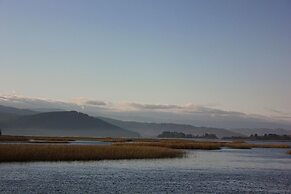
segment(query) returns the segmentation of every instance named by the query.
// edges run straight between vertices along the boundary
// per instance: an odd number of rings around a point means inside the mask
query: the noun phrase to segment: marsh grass
[[[7,141],[12,142],[12,141],[21,142],[27,142],[32,140],[35,141],[71,141],[82,140],[95,141],[114,142],[122,142],[139,141],[139,139],[131,138],[121,138],[103,137],[95,137],[77,136],[68,136],[70,137],[64,136],[19,136],[7,135],[3,135],[1,136],[0,137],[0,143],[1,141],[3,142]]]
[[[235,142],[231,142],[229,143],[225,143],[221,145],[224,147],[225,147],[233,149],[249,149],[253,148],[253,145],[251,144],[245,143]]]
[[[40,144],[42,145],[28,144],[0,144],[0,162],[15,162],[38,161],[81,161],[98,160],[102,160],[133,159],[144,159],[165,158],[184,157],[184,152],[177,150],[167,148],[143,146],[113,146],[69,145],[48,145]]]
[[[50,144],[65,144],[70,143],[70,141],[60,140],[29,140],[28,143],[34,143],[41,144],[39,143]]]
[[[225,147],[235,149],[243,149],[260,148],[289,148],[291,147],[287,144],[261,144],[245,143],[229,142],[225,143],[223,143],[222,146]]]
[[[134,143],[128,144],[117,143],[113,145],[123,145],[142,146],[146,146],[163,147],[175,149],[196,149],[211,150],[220,149],[220,145],[216,143],[212,143],[196,142],[138,142]]]
[[[221,141],[197,141],[189,139],[190,140],[180,139],[169,139],[147,138],[122,138],[100,137],[57,137],[35,136],[0,136],[0,141],[24,142],[35,143],[68,143],[69,141],[82,140],[101,141],[106,142],[110,142],[119,145],[123,145],[123,144],[131,146],[131,144],[142,146],[146,146],[163,147],[177,149],[199,149],[210,150],[219,149],[223,147],[234,149],[240,149],[263,148],[290,148],[289,144],[259,144],[249,143],[240,140],[236,140],[231,142]]]
[[[15,136],[3,135],[1,136],[0,137],[0,141],[13,141],[22,142],[29,141],[30,138],[26,136]]]
[[[252,148],[290,148],[290,145],[286,144],[250,144],[254,147]]]
[[[213,150],[220,149],[224,147],[234,149],[241,149],[262,148],[289,148],[291,147],[287,144],[255,144],[243,142],[235,142],[237,141],[232,142],[204,141],[199,141],[179,140],[158,140],[153,141],[135,141],[129,144],[125,142],[116,142],[113,144],[118,145],[132,145],[149,146],[164,147],[176,149],[194,149],[209,150]]]

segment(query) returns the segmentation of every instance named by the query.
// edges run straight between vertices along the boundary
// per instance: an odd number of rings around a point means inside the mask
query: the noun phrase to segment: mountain
[[[70,136],[96,136],[103,137],[107,136],[114,137],[135,137],[139,136],[139,134],[108,123],[100,119],[92,117],[86,114],[74,111],[64,111],[60,112],[54,112],[42,113],[30,115],[22,116],[4,123],[2,123],[2,134],[19,135],[37,135]]]
[[[17,115],[31,115],[36,113],[38,112],[34,111],[27,109],[20,109],[12,107],[11,107],[0,105],[0,113],[7,113]]]
[[[96,117],[100,116],[122,120],[157,123],[172,123],[187,124],[197,126],[205,126],[215,128],[224,128],[228,129],[239,128],[276,128],[291,129],[291,121],[288,117],[288,114],[278,115],[283,117],[282,119],[260,115],[247,114],[242,112],[230,111],[204,106],[197,106],[193,105],[185,106],[176,105],[152,104],[127,103],[127,109],[125,110],[118,104],[111,102],[106,103],[104,102],[81,101],[78,103],[69,102],[35,98],[19,96],[15,95],[7,96],[0,94],[0,104],[2,105],[35,110],[38,112],[51,112],[67,110],[76,110]]]
[[[204,133],[215,134],[220,138],[223,137],[240,136],[244,136],[243,135],[237,132],[232,131],[225,129],[217,128],[201,127],[197,127],[190,125],[179,124],[169,123],[146,123],[142,122],[126,121],[117,120],[108,118],[100,117],[98,117],[105,121],[112,124],[120,127],[125,128],[138,133],[142,136],[145,137],[156,137],[160,134],[165,131],[177,132],[181,132],[194,135],[196,136],[198,135],[200,136],[206,134]]]
[[[253,134],[256,134],[262,136],[260,135],[269,134],[286,135],[291,135],[291,130],[283,129],[279,128],[277,129],[261,128],[251,128],[253,129],[247,128],[242,128],[238,129],[231,129],[231,131],[236,132],[238,132],[247,136],[249,136]]]
[[[21,116],[28,115],[36,114],[38,112],[26,109],[20,109],[12,107],[11,107],[0,105],[0,123],[2,122],[6,122],[12,120],[13,120]]]
[[[65,111],[67,110],[56,108],[35,108],[37,109],[32,109],[32,110],[40,113],[51,112],[58,112]]]
[[[258,135],[271,134],[269,133],[281,135],[291,134],[291,130],[288,130],[280,128],[276,129],[260,128],[248,128],[230,129],[206,127],[198,127],[191,125],[168,123],[152,123],[129,121],[124,121],[112,119],[104,117],[92,117],[82,113],[74,111],[59,111],[40,113],[38,111],[26,109],[21,109],[0,105],[0,127],[2,130],[3,134],[20,135],[38,135],[85,136],[90,136],[135,137],[139,136],[139,134],[144,137],[156,137],[164,131],[181,132],[189,134],[202,136],[206,133],[211,134],[215,134],[219,137],[246,136],[257,133]],[[52,109],[42,109],[43,111]]]

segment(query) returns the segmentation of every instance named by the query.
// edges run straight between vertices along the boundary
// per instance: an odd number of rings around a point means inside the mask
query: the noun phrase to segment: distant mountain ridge
[[[28,115],[36,114],[38,112],[26,109],[20,109],[12,107],[11,107],[0,105],[0,123],[2,122],[6,122],[12,120],[13,120],[21,116]]]
[[[22,109],[11,107],[0,105],[0,113],[14,114],[17,115],[29,115],[37,113],[37,112],[32,110],[26,109]]]
[[[106,136],[115,137],[138,137],[139,134],[108,123],[100,119],[92,117],[86,114],[74,111],[64,111],[60,112],[52,112],[21,116],[3,123],[1,125],[4,134],[19,135],[53,135],[70,136],[93,136],[108,137]]]
[[[58,111],[41,113],[33,110],[25,109],[21,109],[10,107],[0,105],[0,127],[2,130],[3,134],[18,135],[45,135],[68,136],[86,136],[137,137],[140,135],[143,137],[156,137],[164,131],[181,132],[194,135],[194,136],[207,134],[216,134],[219,138],[223,137],[240,136],[248,136],[256,133],[259,135],[274,133],[281,135],[287,134],[291,135],[291,130],[281,129],[250,129],[246,128],[238,129],[230,129],[206,127],[197,127],[192,125],[171,123],[151,123],[131,121],[125,121],[102,117],[93,117],[83,113],[74,111]]]
[[[98,117],[100,118],[107,122],[123,128],[125,128],[138,133],[145,137],[156,137],[161,133],[165,131],[177,132],[181,132],[194,135],[197,136],[197,135],[201,136],[205,134],[206,133],[212,134],[216,134],[219,138],[227,136],[229,137],[232,136],[244,136],[244,135],[237,132],[234,132],[226,129],[218,128],[202,127],[198,127],[190,125],[183,124],[167,123],[149,123],[130,121],[124,121],[107,118],[102,117]]]

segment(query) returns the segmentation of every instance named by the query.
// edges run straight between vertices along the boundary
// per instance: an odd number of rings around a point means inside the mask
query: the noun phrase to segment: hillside
[[[146,123],[142,122],[126,121],[122,121],[113,119],[105,118],[100,118],[107,122],[120,127],[125,128],[138,133],[142,136],[147,137],[156,137],[161,133],[164,131],[170,131],[181,132],[194,135],[198,135],[200,136],[205,134],[206,133],[212,134],[216,134],[219,138],[227,136],[229,137],[232,136],[243,136],[242,134],[225,129],[217,128],[200,127],[196,127],[191,125],[180,124],[168,123]]]
[[[16,115],[30,115],[35,114],[38,112],[34,111],[27,109],[20,109],[12,107],[11,107],[0,105],[0,113],[6,113]]]
[[[6,106],[0,105],[0,123],[1,123],[13,120],[21,116],[28,115],[36,114],[37,112],[31,110],[25,109],[20,109],[12,107],[8,107]]]
[[[101,117],[97,118],[89,116],[89,115],[74,111],[59,111],[40,113],[36,111],[27,109],[21,109],[10,107],[0,105],[0,127],[2,130],[3,134],[18,135],[47,135],[72,136],[70,135],[79,136],[97,136],[128,137],[136,137],[140,135],[143,137],[156,137],[164,131],[181,132],[195,136],[199,135],[200,136],[206,133],[211,134],[216,134],[219,138],[223,137],[240,136],[248,136],[256,133],[260,135],[268,134],[289,135],[291,134],[291,130],[281,129],[254,128],[226,129],[222,128],[198,127],[192,125],[169,123],[152,123],[129,121],[124,121]]]
[[[81,136],[98,136],[103,137],[107,136],[114,137],[137,137],[139,133],[132,132],[123,128],[115,126],[97,118],[91,117],[86,114],[74,111],[64,111],[60,112],[55,112],[41,113],[32,115],[22,116],[2,124],[2,130],[3,134],[18,135],[42,135]]]

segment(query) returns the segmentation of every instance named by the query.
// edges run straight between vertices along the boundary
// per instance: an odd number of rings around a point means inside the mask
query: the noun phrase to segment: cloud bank
[[[275,111],[278,115],[280,112],[280,118],[272,118],[260,115],[250,115],[240,112],[223,110],[211,107],[191,104],[182,105],[164,104],[145,104],[130,102],[116,103],[84,98],[77,98],[67,102],[48,99],[28,97],[12,94],[14,95],[0,95],[0,104],[2,105],[41,111],[56,110],[74,110],[84,112],[94,116],[103,116],[125,120],[131,120],[147,122],[169,122],[190,124],[198,126],[223,127],[226,128],[242,128],[246,127],[251,128],[263,127],[272,128],[291,128],[291,124],[289,116],[288,114],[285,119],[283,119],[283,112]]]

